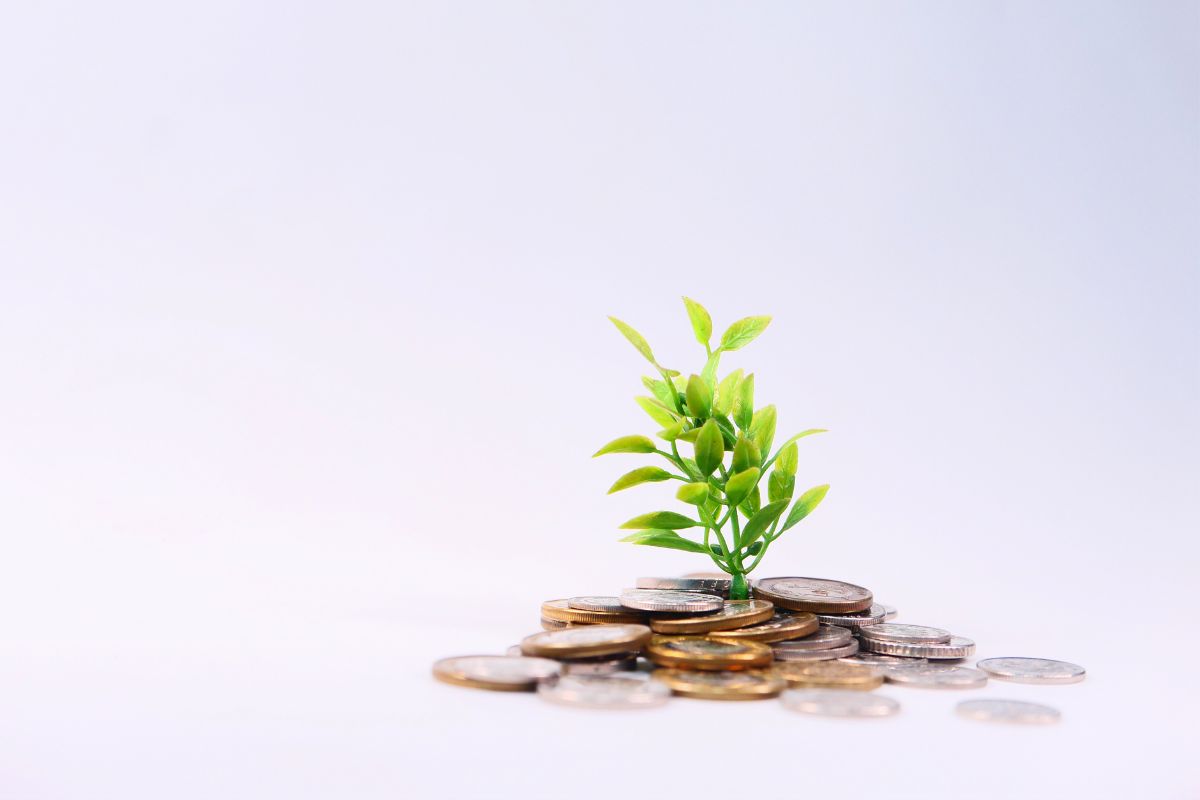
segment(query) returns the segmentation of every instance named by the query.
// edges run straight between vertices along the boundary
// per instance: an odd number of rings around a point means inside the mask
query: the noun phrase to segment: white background
[[[1198,411],[1199,13],[1196,3],[441,3],[127,2],[22,4],[0,26],[0,536],[0,798],[284,798],[730,796],[1195,797],[1200,790],[1194,747]],[[616,543],[621,520],[674,503],[661,485],[603,494],[637,456],[588,457],[605,440],[654,428],[633,403],[645,365],[603,318],[615,313],[643,331],[666,363],[694,372],[702,365],[679,296],[706,302],[719,328],[746,314],[775,314],[770,330],[726,363],[756,371],[759,400],[779,405],[781,436],[815,425],[832,431],[801,443],[800,485],[833,484],[824,505],[774,547],[757,574],[840,577],[871,587],[907,621],[943,626],[979,641],[979,656],[1032,655],[1075,660],[1090,669],[1086,683],[1059,688],[996,684],[977,694],[1048,701],[1065,715],[1056,728],[999,728],[954,717],[955,695],[886,687],[905,707],[896,719],[848,723],[790,715],[775,702],[727,705],[680,700],[652,713],[585,713],[432,682],[428,668],[438,656],[501,651],[535,629],[542,599],[619,590],[639,576],[706,568],[697,556]]]

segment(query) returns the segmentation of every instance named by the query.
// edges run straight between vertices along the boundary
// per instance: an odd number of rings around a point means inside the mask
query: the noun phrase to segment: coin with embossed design
[[[455,685],[502,691],[521,691],[534,689],[539,682],[556,676],[560,673],[560,666],[557,662],[543,658],[481,655],[447,658],[437,661],[433,666],[433,674],[438,680]]]
[[[987,674],[979,670],[955,665],[935,664],[926,664],[916,665],[890,665],[884,667],[884,674],[888,682],[926,688],[964,689],[983,688],[987,683]]]
[[[840,581],[826,579],[802,577],[777,577],[761,579],[755,582],[753,589],[754,596],[770,601],[781,608],[818,613],[842,614],[868,610],[872,604],[872,593],[863,587]]]
[[[880,686],[884,680],[884,671],[872,665],[850,663],[839,660],[823,660],[803,662],[790,661],[774,663],[772,669],[787,681],[790,687],[841,688],[860,690],[869,690]]]
[[[787,647],[794,642],[782,642],[772,646],[773,657],[778,661],[817,661],[841,659],[856,654],[859,648],[859,643],[852,639],[846,644],[822,649],[798,649]]]
[[[543,619],[575,624],[624,623],[638,624],[646,622],[646,613],[623,607],[618,611],[583,609],[573,607],[569,604],[577,597],[570,600],[566,599],[547,600],[541,604],[541,615]]]
[[[569,608],[584,611],[616,613],[629,613],[629,609],[622,605],[619,598],[614,596],[578,596],[567,599]]]
[[[658,669],[651,677],[664,683],[677,695],[701,699],[724,700],[750,700],[776,697],[786,686],[786,682],[771,670],[697,671],[677,669]]]
[[[762,622],[772,617],[774,609],[771,603],[761,600],[726,600],[721,610],[715,613],[692,617],[656,617],[651,619],[649,623],[652,630],[658,633],[677,634],[700,633],[740,628]]]
[[[783,703],[786,708],[803,713],[827,716],[848,717],[882,717],[894,715],[901,709],[897,700],[877,694],[837,689],[791,689],[783,694]]]
[[[931,627],[918,625],[889,623],[881,623],[862,630],[859,634],[864,638],[892,642],[917,643],[944,643],[950,641],[951,635],[949,631]]]
[[[974,654],[976,644],[966,637],[952,636],[948,643],[915,643],[891,642],[873,639],[863,636],[860,640],[862,649],[871,652],[889,655],[925,658],[932,660],[942,659],[946,660],[966,658]]]
[[[777,611],[770,619],[758,624],[736,629],[709,633],[709,638],[720,638],[755,641],[766,643],[786,641],[808,636],[818,629],[819,624],[816,616],[810,613],[781,613]]]
[[[866,652],[859,652],[846,658],[847,660],[883,666],[903,666],[925,664],[929,663],[927,659],[910,657],[895,656]]]
[[[1061,713],[1056,709],[1040,704],[1020,701],[1000,699],[976,699],[960,702],[956,707],[956,712],[961,716],[976,720],[1032,724],[1050,724],[1060,721]]]
[[[538,688],[539,697],[551,702],[578,707],[606,709],[634,709],[660,706],[669,699],[671,691],[666,685],[643,674],[589,675],[568,674],[552,681],[544,681]]]
[[[822,624],[815,632],[808,636],[778,643],[776,647],[780,649],[791,650],[816,650],[827,649],[844,646],[852,641],[853,637],[851,631],[844,628]]]
[[[817,614],[819,621],[825,624],[834,625],[854,629],[875,625],[884,621],[886,614],[884,606],[875,603],[866,611],[849,614]]]
[[[651,637],[651,630],[644,625],[630,624],[601,624],[575,627],[535,634],[525,638],[520,644],[524,655],[554,658],[578,658],[623,653],[637,653]]]
[[[627,589],[620,594],[620,601],[626,607],[643,611],[685,613],[702,613],[718,611],[723,607],[723,599],[717,596],[693,592],[667,590]]]
[[[1023,657],[1000,657],[981,660],[976,666],[996,678],[1007,681],[1036,684],[1063,684],[1082,682],[1086,676],[1086,670],[1081,666],[1069,662],[1047,659]]]
[[[646,656],[659,666],[704,670],[720,670],[758,668],[768,666],[772,660],[771,648],[760,642],[711,639],[700,637],[654,635],[646,648]]]
[[[728,599],[732,580],[724,574],[716,575],[709,573],[700,573],[677,578],[669,577],[647,577],[637,578],[635,585],[639,589],[681,591],[688,591],[714,595]]]

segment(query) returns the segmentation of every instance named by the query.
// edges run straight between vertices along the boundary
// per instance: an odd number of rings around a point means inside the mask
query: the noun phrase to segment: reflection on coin
[[[974,653],[975,645],[973,641],[964,637],[952,636],[948,643],[907,643],[882,641],[863,636],[860,641],[863,650],[889,655],[927,658],[932,660],[941,659],[957,659],[969,657]]]
[[[960,702],[956,707],[956,711],[959,715],[972,719],[990,721],[1033,724],[1050,724],[1060,720],[1061,714],[1057,709],[1039,704],[1012,700],[994,699],[978,699]]]
[[[576,659],[560,659],[561,669],[564,675],[606,675],[637,670],[638,660],[636,655],[621,654],[614,656],[604,656]]]
[[[538,682],[559,675],[560,667],[557,662],[543,658],[496,656],[480,656],[467,656],[441,659],[433,664],[433,674],[438,680],[452,684],[477,688],[506,691],[533,690]]]
[[[587,625],[540,633],[527,637],[521,642],[522,652],[527,655],[555,658],[577,658],[622,653],[634,653],[640,650],[651,635],[650,629],[644,625],[630,624],[605,624],[601,625]]]
[[[815,633],[808,636],[778,643],[777,648],[792,650],[810,650],[829,649],[843,646],[851,642],[853,637],[849,629],[822,624]]]
[[[699,573],[678,578],[669,577],[665,578],[649,577],[638,578],[635,585],[638,589],[684,591],[695,592],[714,595],[724,598],[728,598],[732,580],[725,574]]]
[[[610,709],[633,709],[660,706],[669,699],[671,692],[666,685],[642,674],[618,675],[575,675],[567,674],[556,680],[542,683],[537,689],[540,698],[556,703],[580,707]]]
[[[835,689],[791,689],[783,694],[783,703],[786,708],[803,713],[828,716],[849,717],[883,717],[895,714],[901,709],[899,703],[893,699],[878,694]]]
[[[700,670],[718,670],[760,668],[770,665],[772,658],[771,648],[760,642],[711,639],[699,637],[654,635],[646,647],[646,657],[660,666]]]
[[[622,605],[619,598],[614,596],[580,596],[567,599],[568,606],[573,609],[585,611],[617,613],[629,613],[628,609]]]
[[[897,616],[898,612],[896,607],[884,604],[883,606],[884,612],[884,619],[885,621],[893,619]]]
[[[831,648],[819,649],[796,649],[788,647],[793,642],[783,642],[772,646],[774,658],[779,661],[812,661],[833,660],[853,655],[859,650],[859,642],[852,640],[847,644]]]
[[[901,666],[927,664],[927,659],[921,658],[894,656],[867,652],[859,652],[846,658],[846,660],[854,661],[882,666]]]
[[[708,638],[724,638],[757,641],[765,643],[779,642],[807,636],[817,630],[819,624],[816,616],[810,613],[785,614],[776,612],[773,617],[762,623],[733,630],[728,630],[710,633]]]
[[[1014,682],[1037,684],[1063,684],[1083,681],[1086,675],[1085,669],[1077,664],[1055,660],[1023,657],[1003,657],[980,660],[976,666],[996,678]]]
[[[849,614],[816,614],[821,623],[855,629],[873,625],[883,622],[885,617],[885,611],[884,606],[877,604],[872,604],[871,608],[866,611]]]
[[[587,610],[570,607],[570,603],[578,597],[571,600],[564,599],[550,600],[541,603],[541,618],[567,623],[584,624],[613,623],[628,623],[637,624],[644,623],[647,615],[643,612],[621,607],[622,611]]]
[[[666,684],[675,694],[687,697],[718,700],[749,700],[775,697],[787,686],[783,679],[769,670],[713,671],[708,672],[674,669],[659,669],[654,672],[652,677]]]
[[[706,632],[738,628],[759,623],[771,618],[774,613],[773,605],[764,600],[726,600],[721,610],[715,613],[700,616],[668,618],[658,617],[650,620],[650,628],[656,632],[681,634]]]
[[[987,682],[987,674],[978,670],[955,665],[935,664],[889,666],[885,668],[885,676],[889,682],[927,688],[945,688],[962,689],[983,688]]]
[[[851,663],[835,660],[805,662],[777,662],[772,669],[787,681],[790,687],[831,688],[841,688],[859,690],[869,690],[880,686],[884,679],[883,670],[872,665]]]
[[[628,608],[648,611],[686,613],[701,613],[717,611],[723,607],[723,601],[719,596],[683,591],[636,589],[625,589],[620,596],[621,603]]]
[[[872,604],[872,593],[863,587],[841,581],[802,577],[779,577],[761,579],[754,584],[753,595],[770,601],[781,608],[818,613],[842,614],[868,610]]]
[[[881,623],[862,630],[861,636],[875,640],[910,643],[945,643],[950,641],[951,635],[949,631],[926,626],[906,624]]]

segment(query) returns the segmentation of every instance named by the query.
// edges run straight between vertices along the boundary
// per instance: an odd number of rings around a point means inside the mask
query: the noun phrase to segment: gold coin
[[[835,661],[788,661],[775,663],[773,671],[787,682],[791,688],[833,688],[870,690],[882,685],[884,678],[883,671],[868,664],[858,664]]]
[[[652,678],[660,681],[669,686],[674,694],[687,697],[718,700],[750,700],[774,697],[780,694],[786,686],[786,682],[770,670],[711,671],[703,672],[674,669],[659,669],[652,673]]]
[[[619,623],[641,624],[645,622],[646,614],[631,609],[627,612],[592,611],[570,608],[568,599],[546,600],[541,607],[541,614],[544,619],[554,620],[562,622],[580,624]]]
[[[433,676],[443,682],[456,685],[502,691],[532,691],[540,681],[560,675],[561,666],[555,661],[543,658],[500,656],[464,656],[438,660],[433,666]]]
[[[674,634],[699,633],[737,628],[762,622],[770,618],[774,612],[772,604],[766,601],[756,600],[726,600],[722,609],[716,613],[702,616],[692,616],[677,618],[652,618],[649,623],[652,630],[659,633]]]
[[[647,657],[659,666],[688,669],[707,670],[748,669],[766,667],[771,663],[773,656],[769,646],[754,641],[723,641],[695,636],[670,636],[654,635],[645,649]]]
[[[547,631],[567,628],[576,627],[577,623],[569,623],[543,617],[542,617],[540,621],[542,628]]]
[[[766,643],[779,642],[806,636],[816,631],[820,624],[815,614],[809,613],[788,614],[777,612],[773,617],[759,624],[741,628],[710,633],[709,638],[731,639],[739,641],[752,641]]]
[[[623,653],[634,653],[640,651],[652,634],[646,625],[632,624],[597,624],[576,626],[534,634],[522,640],[521,647],[523,655],[567,659]]]

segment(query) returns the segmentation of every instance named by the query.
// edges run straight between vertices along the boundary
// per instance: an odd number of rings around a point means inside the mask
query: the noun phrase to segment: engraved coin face
[[[977,699],[960,702],[956,707],[956,711],[959,715],[972,719],[990,721],[1029,724],[1051,724],[1061,720],[1061,714],[1057,709],[1039,704],[1020,701],[999,699]]]
[[[738,628],[756,623],[770,618],[774,612],[772,604],[762,600],[726,600],[721,611],[694,617],[672,618],[656,618],[650,620],[650,626],[654,631],[662,633],[697,633]]]
[[[791,689],[783,694],[783,703],[786,708],[802,713],[827,716],[864,718],[865,717],[884,717],[896,714],[900,709],[899,703],[893,699],[877,694],[835,689]]]
[[[809,635],[818,629],[818,622],[816,616],[810,613],[802,613],[790,614],[777,612],[765,622],[732,630],[723,630],[709,634],[709,638],[734,638],[768,643],[790,640]]]
[[[569,608],[586,611],[595,611],[615,613],[628,612],[627,608],[623,606],[619,598],[614,596],[581,596],[571,598],[567,601]]]
[[[628,608],[649,611],[688,613],[703,613],[717,611],[723,607],[723,600],[719,596],[693,592],[644,589],[626,589],[620,595],[620,602]]]
[[[987,682],[987,674],[979,670],[955,665],[935,664],[926,664],[920,665],[885,666],[885,677],[888,682],[927,688],[964,689],[983,688]]]
[[[996,678],[1016,682],[1038,684],[1063,684],[1083,681],[1087,671],[1081,666],[1068,662],[1047,659],[1023,657],[1002,657],[980,660],[976,666]]]
[[[617,611],[575,608],[570,603],[580,600],[593,600],[592,605],[599,605],[610,598],[593,597],[594,598],[580,598],[548,600],[541,604],[541,615],[543,619],[564,623],[587,624],[612,623],[643,623],[646,616],[645,612],[632,610],[621,606],[617,598],[612,598],[616,603]]]
[[[926,658],[931,660],[942,659],[960,659],[974,655],[975,643],[966,637],[951,636],[950,641],[943,643],[923,643],[893,642],[874,639],[863,635],[860,640],[862,649],[871,652],[889,655]]]
[[[577,675],[567,674],[554,681],[546,681],[538,687],[538,696],[550,702],[579,707],[606,709],[630,709],[656,707],[665,703],[672,694],[668,686],[643,674],[613,675]]]
[[[835,660],[857,654],[860,644],[852,639],[847,643],[836,647],[817,649],[796,649],[784,646],[792,644],[791,642],[784,642],[771,646],[776,661],[812,661]]]
[[[749,641],[725,640],[686,636],[667,636],[657,635],[652,638],[647,646],[646,654],[649,659],[660,666],[704,670],[742,669],[768,666],[772,659],[771,648],[761,643]]]
[[[861,690],[868,690],[880,686],[884,680],[884,671],[876,666],[839,660],[826,660],[822,661],[800,662],[793,661],[776,663],[773,668],[775,672],[785,679],[791,687],[842,688]]]
[[[876,640],[915,643],[944,643],[950,641],[951,635],[949,631],[931,627],[917,625],[888,623],[880,623],[863,630],[861,636]]]
[[[565,658],[576,658],[609,654],[635,652],[641,648],[651,635],[649,628],[643,625],[631,624],[602,624],[577,626],[535,634],[524,639],[521,644],[522,650],[526,655]]]
[[[777,696],[786,686],[785,680],[769,670],[711,671],[706,672],[674,669],[655,670],[652,677],[668,686],[675,694],[702,699],[739,700],[761,699]]]
[[[661,646],[664,650],[686,655],[704,655],[721,656],[744,652],[745,646],[736,642],[693,638],[682,638],[662,642]]]
[[[821,624],[817,631],[808,636],[779,643],[774,646],[778,649],[791,650],[816,650],[827,649],[844,646],[850,642],[853,637],[851,631],[845,628]]]
[[[842,614],[868,610],[872,603],[872,593],[863,587],[840,581],[816,578],[798,577],[780,577],[758,580],[754,586],[754,596],[768,600],[783,608],[818,613]]]
[[[671,578],[649,577],[638,578],[635,585],[638,589],[688,591],[714,595],[724,598],[728,598],[731,585],[731,579],[723,574],[697,573],[678,578]]]
[[[855,629],[878,624],[884,621],[886,613],[884,606],[876,603],[871,605],[870,610],[848,614],[817,614],[821,623]]]
[[[531,690],[540,681],[556,676],[561,672],[558,662],[543,658],[529,657],[486,656],[467,656],[442,659],[433,665],[433,675],[443,682],[476,688],[499,690]]]

